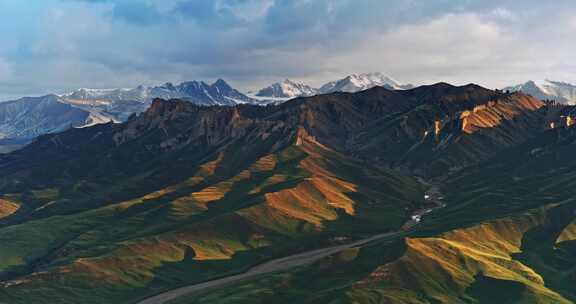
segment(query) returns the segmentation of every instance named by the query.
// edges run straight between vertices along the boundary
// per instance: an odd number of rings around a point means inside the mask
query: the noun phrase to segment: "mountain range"
[[[222,79],[219,79],[212,84],[208,84],[202,81],[194,81],[184,82],[177,85],[170,83],[153,87],[141,86],[131,89],[80,89],[70,93],[59,96],[63,102],[67,103],[92,113],[97,113],[104,118],[115,121],[125,121],[131,114],[143,112],[150,104],[152,100],[156,98],[173,99],[177,98],[191,102],[195,104],[206,106],[212,106],[216,105],[231,106],[244,103],[260,103],[257,100],[250,98],[233,88]]]
[[[284,98],[289,99],[299,97],[306,97],[316,95],[318,94],[318,89],[313,88],[305,84],[287,79],[282,82],[275,83],[258,91],[255,95],[259,97],[278,98]]]
[[[149,103],[155,98],[173,99],[177,98],[189,101],[196,104],[208,106],[215,105],[223,105],[227,106],[232,105],[255,102],[255,100],[249,98],[232,87],[222,79],[219,79],[211,84],[201,81],[194,81],[184,82],[177,85],[170,83],[155,87],[140,86],[130,89],[80,89],[70,93],[61,95],[63,99],[71,101],[82,101],[90,105],[99,105],[99,103],[109,103],[129,101],[137,101],[141,103]]]
[[[70,93],[58,95],[49,95],[38,97],[28,97],[17,100],[0,103],[0,140],[16,140],[25,143],[40,135],[62,131],[71,127],[82,127],[111,122],[122,122],[127,120],[131,115],[140,113],[146,110],[154,98],[162,98],[171,99],[176,98],[200,105],[207,106],[221,105],[230,106],[245,103],[261,104],[262,102],[248,97],[230,86],[223,80],[219,79],[212,84],[198,81],[185,82],[175,85],[168,83],[160,86],[150,87],[140,86],[130,89],[79,89]],[[15,149],[20,145],[10,145]]]
[[[233,88],[223,80],[219,79],[211,84],[201,81],[191,81],[178,84],[167,83],[159,86],[139,86],[135,88],[95,89],[82,88],[65,94],[36,97],[28,97],[18,100],[0,103],[0,112],[6,113],[0,117],[0,140],[8,140],[11,144],[4,144],[0,141],[0,153],[19,148],[22,144],[14,145],[13,142],[27,143],[39,135],[61,131],[71,127],[82,127],[111,122],[116,123],[126,121],[131,115],[143,112],[150,106],[152,100],[156,98],[185,100],[198,105],[209,106],[219,105],[224,106],[232,106],[240,104],[255,104],[262,105],[286,100],[292,98],[327,93],[340,90],[354,92],[380,85],[388,87],[401,87],[398,83],[379,73],[353,75],[332,83],[330,89],[319,90],[288,80],[261,90],[252,98]]]
[[[529,81],[523,84],[508,87],[504,90],[517,91],[521,91],[527,94],[529,94],[537,98],[545,100],[553,100],[559,103],[565,104],[576,105],[576,85],[564,82],[548,80],[540,80],[536,81]]]
[[[100,124],[42,136],[21,149],[0,157],[0,302],[13,303],[106,303],[338,303],[567,303],[576,302],[574,261],[576,257],[576,159],[575,106],[550,104],[522,92],[493,91],[473,84],[461,86],[440,83],[406,90],[390,90],[380,86],[356,93],[338,92],[301,98],[273,105],[200,106],[184,100],[154,99],[148,109],[122,123]]]
[[[381,73],[368,73],[364,74],[353,74],[342,79],[335,81],[329,82],[319,88],[319,94],[326,94],[336,92],[346,92],[353,93],[369,89],[374,87],[379,86],[394,90],[400,90],[413,88],[414,86],[410,84],[402,84],[395,80]]]
[[[378,86],[396,90],[412,89],[413,85],[404,85],[381,73],[367,73],[365,74],[354,74],[336,81],[329,82],[317,89],[301,83],[289,80],[274,84],[260,90],[254,94],[243,94],[221,79],[211,84],[201,81],[184,82],[176,85],[169,83],[158,86],[139,86],[135,88],[100,89],[80,89],[65,94],[23,98],[18,100],[0,103],[0,154],[19,148],[40,135],[62,131],[71,127],[82,127],[111,122],[119,123],[127,120],[131,115],[140,113],[146,110],[154,98],[179,99],[205,106],[232,106],[240,104],[252,104],[263,105],[282,102],[294,98],[341,92],[357,92]],[[522,85],[512,86],[505,89],[511,91],[521,91],[543,100],[554,100],[560,103],[571,104],[576,103],[576,86],[567,83],[548,81],[530,81]]]
[[[377,86],[381,86],[389,89],[398,90],[413,88],[411,84],[402,84],[395,80],[381,73],[365,73],[363,74],[353,74],[338,80],[329,82],[323,85],[319,88],[314,88],[303,83],[297,82],[287,79],[282,82],[275,83],[258,91],[255,96],[261,97],[287,99],[299,97],[305,97],[322,94],[327,94],[337,92],[344,92],[353,93],[369,89]]]

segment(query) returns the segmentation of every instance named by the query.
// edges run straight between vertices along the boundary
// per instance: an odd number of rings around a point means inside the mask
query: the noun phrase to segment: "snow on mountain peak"
[[[255,95],[255,97],[275,99],[279,100],[284,98],[284,100],[297,97],[305,97],[320,94],[326,94],[336,92],[348,92],[352,93],[372,88],[376,86],[383,86],[389,89],[399,90],[412,88],[412,85],[405,85],[390,77],[378,72],[370,72],[372,73],[352,74],[339,80],[328,82],[319,89],[314,88],[302,83],[286,79],[281,82],[275,83],[258,91]]]
[[[322,94],[337,92],[349,92],[351,93],[369,89],[378,86],[383,86],[389,89],[393,89],[398,90],[411,88],[411,85],[404,85],[390,77],[378,72],[371,72],[373,73],[353,74],[339,80],[330,82],[322,86],[319,90]]]
[[[176,85],[169,82],[162,85],[153,87],[141,85],[134,88],[102,89],[92,89],[84,88],[59,96],[63,101],[90,114],[90,118],[87,125],[111,121],[117,122],[124,121],[132,114],[145,111],[155,98],[186,100],[199,105],[225,105],[230,106],[243,103],[257,103],[257,100],[250,98],[236,90],[223,80],[219,79],[212,84],[201,81],[188,81]]]
[[[262,89],[255,94],[259,97],[282,98],[291,98],[308,96],[312,96],[317,94],[317,90],[307,85],[300,82],[296,82],[286,78],[283,82],[275,83],[267,87]]]
[[[531,80],[519,85],[512,86],[505,88],[505,90],[516,91],[521,91],[540,99],[545,99],[554,100],[561,103],[576,105],[576,85],[565,82],[549,80],[548,78],[543,80]]]

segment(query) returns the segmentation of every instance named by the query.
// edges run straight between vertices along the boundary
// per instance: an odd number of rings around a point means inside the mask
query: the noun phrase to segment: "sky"
[[[576,1],[569,0],[229,0],[0,0],[0,99],[63,92],[82,87],[97,88],[128,87],[194,80],[212,80],[222,78],[241,90],[255,89],[286,78],[302,81],[315,86],[353,73],[382,72],[404,83],[423,84],[443,81],[457,84],[476,83],[493,88],[524,82],[530,79],[550,79],[576,83]]]

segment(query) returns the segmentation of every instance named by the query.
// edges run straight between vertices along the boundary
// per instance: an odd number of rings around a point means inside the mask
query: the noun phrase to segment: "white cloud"
[[[4,81],[10,79],[12,76],[12,65],[2,58],[0,58],[0,81]]]
[[[549,28],[540,29],[550,34],[538,41],[533,40],[530,30],[519,30],[518,25],[493,19],[494,12],[483,14],[464,12],[444,15],[426,22],[401,26],[389,30],[383,33],[367,32],[363,37],[363,42],[345,51],[340,51],[324,57],[325,65],[336,66],[340,74],[350,71],[383,71],[405,82],[428,83],[443,81],[463,84],[472,82],[495,88],[530,79],[550,77],[562,78],[572,82],[576,81],[576,72],[569,72],[566,63],[575,46],[572,39],[561,39],[563,30],[555,31],[554,28],[564,26],[558,23],[548,24]]]
[[[230,9],[234,15],[242,19],[250,21],[254,21],[266,15],[269,8],[274,4],[274,0],[248,0],[232,5],[223,0],[217,1],[217,7],[222,8]]]
[[[516,15],[511,11],[507,9],[499,7],[493,10],[492,10],[491,14],[497,18],[505,20],[509,20],[512,21],[516,20]]]
[[[39,25],[42,29],[42,33],[33,44],[33,51],[38,55],[47,55],[57,57],[83,56],[82,51],[88,47],[91,43],[100,43],[106,40],[112,32],[112,26],[106,19],[104,15],[110,11],[110,6],[106,5],[92,6],[82,3],[75,3],[65,7],[56,7],[48,9],[38,21]],[[100,47],[97,44],[93,47]]]
[[[568,19],[569,28],[573,31],[576,32],[576,16],[570,16]]]
[[[491,87],[502,86],[534,78],[548,78],[576,82],[576,67],[572,63],[576,46],[576,18],[573,13],[576,5],[564,1],[542,4],[528,4],[518,1],[449,1],[391,0],[384,6],[381,0],[155,0],[133,1],[139,4],[132,9],[129,1],[118,0],[98,1],[70,1],[46,0],[34,5],[14,4],[8,7],[0,0],[0,32],[4,41],[0,46],[0,57],[11,63],[0,69],[0,91],[27,94],[83,86],[104,87],[125,86],[183,80],[224,78],[241,87],[254,88],[285,77],[300,79],[318,85],[327,80],[357,72],[380,71],[406,82],[416,83],[442,81],[461,83],[475,82]],[[183,2],[205,5],[191,6],[194,12],[174,13]],[[213,3],[220,3],[214,12],[210,10]],[[17,31],[4,25],[16,26]]]

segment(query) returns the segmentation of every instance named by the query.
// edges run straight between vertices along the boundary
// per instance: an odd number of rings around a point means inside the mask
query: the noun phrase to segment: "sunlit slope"
[[[474,296],[469,294],[469,289],[474,287],[480,276],[503,281],[511,281],[519,283],[523,286],[521,294],[516,295],[518,302],[523,303],[571,303],[568,299],[574,300],[552,286],[547,286],[547,277],[542,275],[538,265],[534,265],[523,260],[518,256],[539,254],[530,248],[524,248],[530,240],[530,232],[546,225],[546,222],[555,220],[546,216],[552,211],[540,210],[533,212],[482,224],[468,228],[457,230],[431,238],[410,238],[406,240],[408,248],[404,256],[394,263],[388,266],[389,271],[398,277],[391,279],[395,288],[415,290],[443,303],[454,303],[462,301],[473,302]],[[496,286],[485,286],[481,294],[494,293],[497,299]],[[554,261],[541,261],[545,264]]]
[[[0,229],[0,239],[3,249],[0,253],[0,269],[3,279],[0,300],[12,303],[30,303],[46,298],[56,299],[51,303],[73,303],[79,295],[85,303],[104,303],[130,301],[180,284],[196,282],[238,271],[267,258],[320,245],[328,245],[332,237],[352,237],[358,234],[370,234],[398,229],[421,201],[424,189],[414,180],[371,167],[346,157],[320,144],[303,129],[295,130],[290,145],[240,165],[234,155],[236,148],[225,147],[215,153],[186,179],[140,197],[120,202],[110,202],[104,206],[77,213],[30,220]],[[57,198],[58,193],[45,193],[53,199]]]
[[[184,297],[174,303],[209,303],[217,299],[223,303],[251,303],[250,299],[262,299],[261,302],[290,303],[296,300],[307,303],[573,303],[576,299],[573,286],[576,282],[576,225],[576,160],[573,156],[576,151],[576,134],[573,128],[559,128],[544,133],[511,150],[500,153],[491,160],[462,171],[450,178],[443,188],[448,206],[440,211],[426,216],[421,226],[407,238],[365,246],[359,250],[343,252],[312,266],[215,291],[200,296]],[[310,287],[312,279],[316,283]]]
[[[431,237],[411,237],[401,241],[381,243],[345,251],[308,267],[290,272],[269,276],[265,278],[198,295],[183,297],[171,302],[175,304],[206,303],[290,303],[297,301],[304,303],[573,303],[574,297],[569,287],[574,285],[574,267],[558,266],[556,259],[562,257],[573,261],[576,256],[574,245],[567,246],[575,240],[564,240],[556,249],[549,247],[557,257],[542,256],[542,249],[536,251],[525,247],[531,240],[531,231],[545,228],[556,219],[554,213],[565,207],[575,211],[574,204],[559,207],[551,206],[457,230]],[[559,267],[553,270],[565,274],[562,286],[549,283],[550,278],[539,273],[542,267]],[[523,255],[538,255],[542,259],[534,264],[523,259]],[[563,231],[574,229],[566,226]]]
[[[386,247],[377,245],[345,252],[341,257],[350,267],[316,275],[319,286],[308,291],[331,289],[340,300],[341,291],[371,276],[377,267],[396,262],[399,277],[404,275],[399,261],[410,252],[426,252],[429,238],[444,238],[453,229],[468,229],[483,223],[520,214],[530,209],[562,203],[573,194],[573,163],[565,161],[571,150],[556,154],[565,132],[545,130],[546,108],[538,101],[521,94],[507,94],[472,86],[456,87],[440,84],[401,92],[377,88],[355,94],[338,93],[294,100],[278,106],[198,107],[185,102],[156,100],[148,111],[120,125],[109,124],[44,136],[20,151],[0,157],[0,192],[5,216],[0,218],[0,303],[36,303],[48,298],[57,303],[127,303],[173,288],[235,273],[268,259],[400,228],[413,211],[423,207],[424,188],[406,173],[439,175],[481,162],[478,167],[467,167],[448,179],[445,189],[447,207],[426,217],[412,238]],[[426,285],[419,291],[394,290],[398,298],[427,297],[438,290]],[[471,255],[475,248],[463,243],[444,249],[474,261],[485,257]],[[523,255],[516,258],[543,272],[532,255]],[[465,272],[452,276],[459,284],[478,274]],[[504,257],[516,253],[517,241],[498,254]],[[490,277],[481,277],[475,291],[493,283]],[[296,299],[300,288],[287,286],[287,293]],[[356,291],[372,295],[370,288]],[[570,232],[557,233],[560,239]],[[464,111],[473,112],[463,118]]]
[[[19,205],[13,202],[6,199],[0,199],[0,218],[2,218],[7,217],[11,215],[19,209]]]
[[[309,126],[310,133],[323,143],[340,151],[359,156],[378,164],[400,168],[423,175],[438,176],[454,170],[486,160],[498,152],[522,143],[543,132],[547,127],[546,118],[549,111],[543,102],[530,96],[519,93],[512,94],[489,90],[475,85],[455,86],[443,83],[402,91],[390,91],[380,87],[354,94],[346,94],[342,93],[318,96],[294,101],[303,103],[298,109],[288,103],[282,106],[293,111],[297,110],[303,124]]]
[[[545,119],[547,111],[543,102],[524,94],[501,94],[486,92],[475,86],[452,88],[448,91],[453,95],[440,95],[437,99],[418,94],[407,96],[417,100],[416,106],[407,111],[394,115],[388,115],[372,122],[364,128],[360,129],[350,142],[355,152],[366,158],[386,162],[422,175],[439,176],[491,158],[498,152],[522,143],[530,139],[545,130]]]

